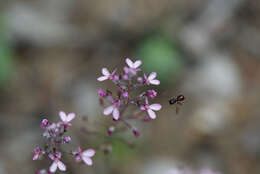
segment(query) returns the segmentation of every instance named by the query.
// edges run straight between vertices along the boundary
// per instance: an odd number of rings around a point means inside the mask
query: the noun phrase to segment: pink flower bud
[[[114,126],[110,126],[107,132],[109,134],[107,135],[112,135],[115,130],[115,127]]]
[[[128,98],[128,92],[126,91],[123,92],[123,97],[126,98]]]
[[[153,99],[154,98],[157,96],[157,92],[154,90],[148,90],[147,93],[148,96]]]
[[[64,142],[67,143],[69,143],[71,140],[70,136],[68,136],[64,138]]]
[[[138,82],[142,84],[143,82],[143,78],[142,77],[138,77],[137,80]]]
[[[115,82],[119,81],[119,76],[118,75],[114,75],[113,77],[114,81],[117,81]]]
[[[136,137],[140,136],[140,132],[138,130],[134,129],[133,132]]]
[[[148,121],[152,119],[148,116],[145,116],[143,120],[144,121]]]
[[[123,74],[122,79],[124,80],[128,80],[129,78],[127,74]]]
[[[105,97],[106,96],[105,92],[101,89],[100,90],[99,88],[98,93],[100,97]]]
[[[48,124],[49,123],[47,119],[43,119],[42,122],[41,127],[44,131],[46,128],[46,127]]]

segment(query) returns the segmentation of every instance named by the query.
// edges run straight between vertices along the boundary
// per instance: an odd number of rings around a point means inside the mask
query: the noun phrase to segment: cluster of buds
[[[71,142],[71,137],[65,135],[67,131],[68,127],[72,126],[71,121],[75,118],[75,114],[73,113],[66,114],[65,112],[61,111],[60,110],[59,114],[61,121],[54,123],[49,122],[47,119],[43,119],[41,125],[41,127],[44,132],[43,131],[43,136],[46,141],[46,144],[43,149],[37,146],[33,151],[33,160],[37,160],[43,158],[41,157],[45,156],[52,160],[52,164],[50,166],[48,170],[43,169],[37,172],[37,174],[41,174],[44,173],[48,174],[51,173],[55,173],[58,168],[61,171],[66,171],[66,165],[61,161],[62,153],[63,153],[61,148],[63,144],[67,144]],[[82,161],[86,164],[88,165],[92,165],[92,162],[91,157],[94,156],[95,152],[93,149],[88,149],[84,151],[83,152],[79,146],[79,151],[70,153],[75,159],[78,163]]]
[[[161,105],[157,103],[153,104],[149,104],[149,100],[153,99],[157,96],[157,92],[155,90],[151,89],[142,92],[138,94],[134,92],[141,87],[152,85],[159,85],[160,81],[156,79],[157,73],[153,72],[148,75],[144,73],[140,76],[138,74],[142,71],[140,67],[142,63],[140,59],[134,62],[127,57],[125,61],[127,65],[124,67],[122,72],[117,74],[117,69],[114,69],[111,74],[107,68],[102,68],[102,76],[96,79],[100,81],[110,80],[116,85],[117,89],[116,95],[113,95],[110,90],[105,90],[99,89],[98,93],[100,97],[100,102],[104,107],[103,115],[112,115],[115,122],[122,121],[126,126],[132,130],[135,136],[139,136],[140,132],[130,124],[127,120],[130,119],[136,119],[146,121],[157,118],[155,112],[161,109]],[[133,112],[133,114],[125,115],[125,110],[131,105],[135,106],[138,112]],[[115,128],[110,127],[107,134],[111,135]],[[108,106],[105,106],[105,100],[109,103]],[[140,115],[145,112],[144,116]]]

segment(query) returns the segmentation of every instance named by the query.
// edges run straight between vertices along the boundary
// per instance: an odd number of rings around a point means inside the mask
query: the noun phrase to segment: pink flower
[[[99,81],[103,81],[109,79],[110,80],[114,79],[114,75],[116,71],[116,69],[111,73],[109,72],[107,68],[102,68],[102,73],[104,75],[96,79]],[[115,76],[115,80],[117,80],[117,78],[119,77]]]
[[[151,74],[147,77],[145,73],[144,75],[144,83],[146,83],[148,85],[152,84],[155,85],[159,85],[160,83],[160,81],[156,79],[155,79],[157,75],[157,73],[155,72],[154,72],[150,73]]]
[[[137,72],[141,70],[142,69],[138,68],[142,63],[141,60],[136,60],[138,61],[133,62],[128,58],[126,58],[126,64],[130,67],[124,67],[124,68],[125,73],[132,75],[136,75]]]
[[[154,98],[157,96],[157,92],[154,90],[148,90],[147,93],[149,97],[153,99]]]
[[[71,123],[68,123],[75,118],[75,113],[69,113],[67,116],[65,112],[61,111],[60,110],[59,115],[62,121],[64,126],[67,127],[67,126],[71,126]]]
[[[55,154],[49,154],[49,156],[53,161],[53,162],[50,167],[49,169],[51,173],[55,173],[58,167],[60,169],[58,170],[65,171],[66,171],[66,165],[58,159],[62,158],[61,157],[61,152],[58,152],[58,153],[54,155]]]
[[[126,58],[126,62],[129,67],[129,68],[134,69],[136,69],[142,64],[141,60],[136,60],[138,61],[133,62],[128,58]]]
[[[113,118],[116,120],[118,120],[120,116],[120,114],[118,108],[120,106],[120,102],[119,100],[112,103],[114,104],[105,108],[103,113],[105,114],[103,115],[110,115],[111,113],[113,114]]]
[[[49,123],[47,119],[43,119],[42,122],[41,127],[44,131],[46,128],[46,127]]]
[[[147,111],[148,114],[151,119],[155,119],[156,117],[156,115],[154,111],[156,111],[160,110],[162,106],[159,104],[153,104],[149,105],[148,103],[148,99],[146,97],[146,104],[141,106],[141,107],[140,109],[144,111]]]
[[[79,146],[78,148],[78,152],[74,152],[73,155],[75,156],[75,160],[79,162],[83,161],[85,164],[89,165],[89,166],[93,164],[91,157],[93,157],[95,154],[95,150],[91,149],[86,149],[88,150],[82,151],[82,150]]]
[[[33,160],[38,160],[40,157],[44,152],[43,150],[38,147],[36,147],[33,151]]]

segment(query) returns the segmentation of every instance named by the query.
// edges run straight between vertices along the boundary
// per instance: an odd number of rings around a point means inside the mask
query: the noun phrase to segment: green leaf
[[[6,38],[7,31],[7,27],[3,15],[2,17],[0,13],[0,87],[4,85],[10,78],[13,71],[13,51],[10,46],[9,43]]]
[[[181,55],[178,50],[176,46],[170,41],[159,35],[152,35],[144,40],[138,45],[136,53],[137,53],[137,58],[138,58],[142,59],[143,63],[143,67],[145,72],[150,72],[154,71],[158,73],[158,79],[161,80],[164,84],[164,82],[173,81],[178,75],[183,66],[183,63]]]
[[[113,149],[111,154],[111,160],[116,164],[122,164],[120,165],[128,164],[135,158],[136,154],[135,150],[131,148],[126,144],[123,142],[118,140],[114,140],[112,144]]]

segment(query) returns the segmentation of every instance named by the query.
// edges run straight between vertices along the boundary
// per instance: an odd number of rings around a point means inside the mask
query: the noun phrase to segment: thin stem
[[[125,120],[124,119],[120,119],[120,121],[122,121],[129,129],[133,129],[133,126]]]

